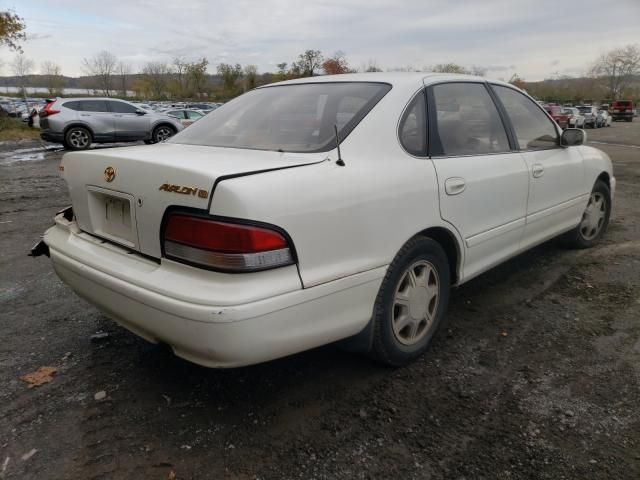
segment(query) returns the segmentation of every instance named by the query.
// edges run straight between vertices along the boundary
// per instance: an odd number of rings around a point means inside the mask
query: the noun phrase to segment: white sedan
[[[445,315],[451,287],[459,285],[513,256],[560,234],[574,247],[585,248],[598,242],[607,228],[615,185],[610,159],[603,152],[584,145],[585,132],[573,128],[562,131],[534,100],[509,84],[468,76],[435,74],[377,73],[313,77],[260,87],[229,102],[162,144],[65,154],[60,167],[70,192],[73,207],[60,213],[33,254],[49,253],[57,274],[80,295],[123,326],[150,341],[168,344],[178,356],[210,367],[233,367],[266,361],[343,339],[390,365],[403,365],[424,352]]]

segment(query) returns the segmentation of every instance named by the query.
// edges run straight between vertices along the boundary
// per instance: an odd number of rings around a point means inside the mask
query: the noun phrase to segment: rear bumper
[[[633,112],[626,112],[624,113],[612,113],[611,115],[613,120],[634,118],[634,116]]]
[[[301,288],[295,266],[251,274],[227,274],[207,272],[163,259],[159,264],[79,231],[74,223],[57,216],[56,225],[45,232],[44,241],[48,245],[55,272],[75,291],[121,325],[151,342],[168,344],[178,356],[202,365],[212,367],[235,367],[267,361],[336,341],[356,334],[366,326],[372,314],[373,304],[387,267],[382,267],[306,289]],[[262,298],[255,299],[257,290]]]
[[[52,142],[61,143],[63,142],[64,138],[64,137],[63,133],[54,132],[50,131],[41,131],[40,136],[43,140]]]

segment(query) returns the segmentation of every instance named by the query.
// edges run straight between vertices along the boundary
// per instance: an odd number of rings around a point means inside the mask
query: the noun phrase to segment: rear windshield
[[[591,113],[592,111],[592,107],[578,107],[579,111],[582,113]]]
[[[616,101],[618,102],[614,102],[614,106],[631,106],[632,102],[630,101]]]
[[[335,126],[337,126],[340,140],[344,139],[391,88],[389,84],[361,82],[332,82],[288,85],[259,88],[243,95],[217,109],[172,138],[171,143],[292,152],[323,152],[335,148]]]

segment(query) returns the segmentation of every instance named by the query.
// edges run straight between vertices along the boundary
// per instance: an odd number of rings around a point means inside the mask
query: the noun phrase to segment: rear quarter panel
[[[405,242],[424,229],[445,224],[439,217],[438,187],[435,171],[430,160],[411,157],[399,145],[396,133],[398,119],[411,94],[401,97],[388,94],[341,145],[344,167],[336,165],[336,151],[329,152],[327,161],[317,164],[227,180],[216,186],[211,207],[211,214],[250,219],[270,223],[285,229],[292,238],[297,253],[301,278],[305,288],[389,264]]]

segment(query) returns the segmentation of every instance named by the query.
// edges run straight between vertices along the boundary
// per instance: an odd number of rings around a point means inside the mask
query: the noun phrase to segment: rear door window
[[[477,155],[510,152],[511,150],[505,129],[497,109],[491,97],[483,83],[452,83],[438,84],[433,87],[434,107],[436,113],[437,127],[436,132],[442,148],[442,156]],[[439,153],[434,151],[434,156]]]
[[[80,102],[78,101],[73,101],[69,102],[66,102],[62,105],[66,108],[77,111],[80,110]]]
[[[115,113],[136,113],[137,109],[138,108],[123,102],[111,101],[109,102],[111,109],[111,111]]]
[[[536,150],[553,148],[559,145],[559,137],[555,124],[539,107],[536,103],[523,94],[511,88],[497,85],[492,85],[493,89],[502,103],[512,124],[520,149],[527,150]]]
[[[80,106],[79,110],[87,112],[110,112],[107,106],[107,102],[103,100],[83,100],[79,102]]]

